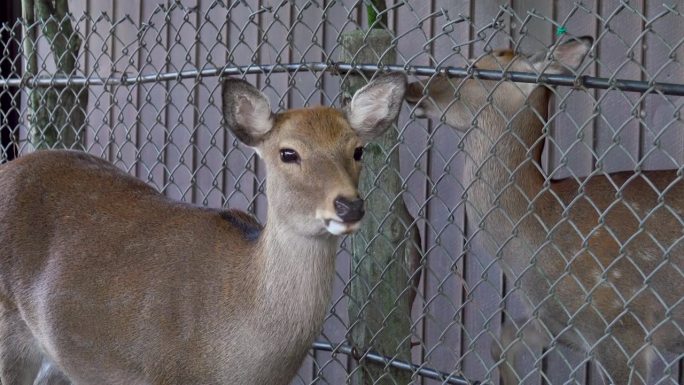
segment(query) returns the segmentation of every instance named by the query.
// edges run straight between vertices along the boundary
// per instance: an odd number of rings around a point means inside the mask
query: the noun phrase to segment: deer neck
[[[305,236],[292,233],[288,224],[281,220],[269,207],[269,218],[256,247],[261,258],[260,277],[257,293],[258,320],[254,320],[272,334],[273,339],[287,338],[288,349],[292,349],[294,345],[303,344],[308,347],[312,339],[319,333],[331,295],[332,279],[334,274],[337,245],[337,237],[327,234],[316,236]]]
[[[536,226],[530,226],[531,218],[528,211],[541,207],[551,207],[545,194],[539,195],[545,179],[540,169],[543,142],[541,135],[544,123],[531,111],[523,111],[509,122],[497,112],[492,109],[483,111],[476,127],[471,128],[463,137],[467,158],[465,168],[465,176],[467,191],[469,221],[477,228],[483,229],[480,234],[485,237],[485,248],[493,255],[499,254],[501,246],[506,244],[514,248],[526,247],[531,255],[542,234],[535,234]],[[513,270],[524,269],[528,261],[518,260],[511,262]],[[519,234],[519,243],[506,241],[514,234]],[[504,258],[508,255],[512,258],[523,253],[518,250],[512,253],[504,253]]]

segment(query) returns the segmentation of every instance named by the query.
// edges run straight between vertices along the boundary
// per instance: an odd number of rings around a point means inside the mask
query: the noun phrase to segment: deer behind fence
[[[534,341],[562,344],[594,356],[614,385],[639,384],[648,377],[648,369],[654,353],[681,352],[684,347],[684,308],[682,304],[684,257],[684,183],[676,171],[625,172],[607,175],[597,175],[581,180],[571,178],[552,182],[541,172],[542,132],[548,118],[549,89],[540,85],[470,79],[460,82],[438,77],[424,84],[418,82],[410,84],[407,96],[417,115],[439,119],[464,132],[465,176],[468,216],[476,226],[488,252],[497,257],[512,287],[518,288],[530,318],[525,320],[509,320],[504,324],[501,340],[495,350],[495,360],[504,360],[501,364],[505,385],[518,384],[523,376],[516,373],[516,358]],[[553,59],[547,59],[546,52],[527,57],[505,50],[498,50],[474,62],[476,68],[527,72],[571,73],[579,67],[594,41],[586,37],[552,47]]]

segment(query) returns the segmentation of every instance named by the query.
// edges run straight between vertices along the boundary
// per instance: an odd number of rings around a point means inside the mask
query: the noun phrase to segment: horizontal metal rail
[[[422,377],[438,380],[444,384],[465,385],[471,384],[476,385],[480,382],[467,381],[465,378],[418,365],[378,354],[370,352],[362,353],[358,352],[355,348],[345,344],[335,345],[325,342],[314,342],[313,349],[335,353],[341,353],[350,356],[356,360],[381,365],[393,367],[393,368],[418,374]]]
[[[123,74],[119,77],[110,77],[106,78],[77,76],[69,77],[0,78],[0,87],[35,87],[81,85],[94,85],[125,86],[146,83],[218,76],[232,76],[250,74],[288,73],[301,71],[320,72],[325,71],[338,74],[353,72],[360,72],[371,74],[379,71],[398,72],[402,71],[414,76],[432,76],[436,74],[444,74],[458,78],[470,77],[491,80],[508,80],[517,82],[617,90],[644,93],[657,93],[668,95],[684,96],[684,84],[640,81],[604,77],[540,74],[511,71],[485,70],[467,67],[445,67],[411,66],[364,64],[310,62],[312,63],[297,63],[241,66],[221,67],[138,75]]]

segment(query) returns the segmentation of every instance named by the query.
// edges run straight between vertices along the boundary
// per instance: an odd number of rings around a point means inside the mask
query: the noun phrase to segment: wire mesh
[[[684,240],[684,126],[681,115],[684,88],[684,21],[680,3],[647,1],[390,1],[385,12],[397,63],[342,62],[342,35],[369,26],[366,2],[323,0],[295,1],[117,1],[107,2],[71,2],[71,15],[2,24],[0,96],[1,162],[41,147],[71,147],[99,155],[152,185],[170,197],[209,206],[245,209],[265,221],[264,169],[252,151],[223,128],[219,87],[220,76],[241,76],[265,91],[277,111],[316,104],[339,105],[344,101],[339,84],[354,72],[369,78],[379,71],[405,71],[427,84],[448,83],[448,104],[434,120],[416,119],[417,109],[406,104],[395,128],[399,155],[402,192],[385,196],[389,202],[403,200],[420,232],[419,263],[399,291],[379,295],[400,297],[419,277],[405,335],[396,335],[397,346],[353,346],[350,331],[362,323],[363,314],[349,314],[350,303],[368,304],[368,298],[352,298],[350,286],[362,276],[350,266],[353,238],[342,239],[330,311],[319,339],[292,384],[397,383],[397,371],[408,372],[414,384],[501,383],[501,373],[511,367],[517,384],[601,384],[600,366],[626,364],[632,369],[646,356],[651,371],[635,373],[634,384],[683,384],[684,335],[681,328]],[[575,73],[563,75],[478,67],[497,47],[546,56],[568,37],[593,35],[592,51]],[[514,80],[519,90],[537,85],[553,94],[547,111],[535,111],[544,124],[533,145],[512,130],[519,111],[505,111],[498,93]],[[470,107],[465,133],[452,128],[448,109],[474,96],[465,92],[472,83],[488,91],[481,103]],[[526,158],[542,179],[536,191],[517,173],[525,167],[505,159],[503,146],[525,145]],[[493,112],[508,130],[495,137],[486,136],[484,154],[474,154],[468,138],[489,134],[480,128]],[[558,271],[531,285],[525,279],[527,272],[544,265],[543,258],[558,258]],[[534,207],[550,200],[564,208],[553,223],[544,222]],[[60,37],[82,44],[74,58],[54,47]],[[497,170],[506,177],[503,183],[485,179],[468,167],[475,161],[477,171]],[[628,323],[643,332],[640,340],[628,343],[620,332]],[[597,313],[602,327],[581,324],[583,311]],[[558,299],[568,279],[577,284],[571,300]],[[627,186],[635,180],[643,186],[643,201],[633,196]],[[509,274],[511,256],[527,263],[528,268]],[[617,301],[618,314],[606,314],[601,299]],[[410,342],[410,360],[400,355],[399,344]],[[362,282],[372,294],[382,290],[379,282]],[[489,187],[492,198],[487,206],[477,196]],[[425,86],[420,99],[425,103],[436,99]],[[659,179],[646,170],[674,170]],[[611,261],[602,260],[601,247],[610,248]],[[567,196],[557,192],[558,180],[567,185]],[[531,228],[543,234],[542,241],[527,234]],[[524,197],[509,205],[510,191]],[[530,294],[534,284],[545,288],[542,294]],[[537,160],[532,155],[540,143],[545,147]],[[615,356],[597,363],[604,350]],[[388,219],[369,210],[379,224]],[[365,371],[370,366],[381,368],[380,374]],[[595,218],[595,223],[582,223],[582,217]],[[583,215],[571,214],[580,205]],[[452,76],[445,83],[440,73]],[[643,208],[631,202],[648,202]]]

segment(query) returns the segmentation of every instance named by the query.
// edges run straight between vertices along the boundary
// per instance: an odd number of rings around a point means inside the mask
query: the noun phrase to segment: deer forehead
[[[528,71],[530,67],[525,57],[517,54],[511,49],[494,49],[491,53],[482,57],[473,60],[474,67],[485,70],[503,70],[505,69],[513,71]]]
[[[491,53],[477,58],[469,60],[475,68],[486,70],[501,70],[506,69],[510,62],[515,61],[510,71],[519,69],[517,64],[523,62],[523,60],[516,60],[519,58],[512,49],[494,49]],[[428,82],[427,91],[429,95],[434,97],[445,96],[450,98],[453,97],[455,89],[463,84],[477,85],[478,86],[487,81],[476,79],[466,79],[451,77],[443,75],[437,75],[436,78]],[[414,82],[408,85],[406,93],[406,98],[410,101],[417,101],[423,97],[424,89],[424,83],[420,82]]]
[[[277,114],[275,121],[276,142],[294,142],[305,143],[310,147],[321,149],[327,149],[360,144],[359,138],[350,126],[343,113],[335,108],[327,107],[310,107],[290,110]]]

